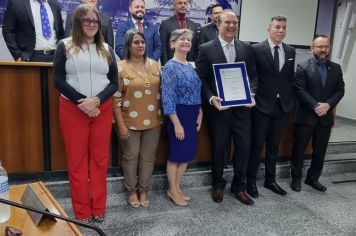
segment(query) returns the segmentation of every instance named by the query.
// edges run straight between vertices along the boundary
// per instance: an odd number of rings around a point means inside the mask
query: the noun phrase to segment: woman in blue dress
[[[187,60],[187,55],[191,48],[193,33],[187,29],[178,29],[172,32],[170,39],[170,44],[171,48],[174,52],[174,57],[165,64],[162,75],[162,98],[164,113],[166,116],[166,124],[169,143],[169,159],[167,162],[167,172],[169,187],[167,194],[170,199],[177,205],[182,206],[186,206],[190,198],[181,191],[181,179],[187,167],[188,162],[193,160],[196,156],[197,144],[197,135],[202,123],[201,95],[201,82],[194,68]]]

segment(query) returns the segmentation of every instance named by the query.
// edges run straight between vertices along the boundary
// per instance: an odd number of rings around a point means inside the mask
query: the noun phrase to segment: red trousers
[[[61,96],[59,102],[59,116],[60,124],[65,145],[71,193],[73,210],[77,219],[84,219],[88,218],[92,215],[104,215],[105,211],[107,194],[107,184],[106,180],[109,155],[110,140],[112,123],[112,100],[105,101],[99,108],[101,113],[98,117],[89,117],[78,108],[77,105],[66,99]]]

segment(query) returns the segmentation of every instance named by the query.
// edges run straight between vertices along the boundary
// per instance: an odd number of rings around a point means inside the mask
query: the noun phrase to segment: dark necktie
[[[142,32],[143,32],[142,22],[141,21],[137,21],[137,26],[139,31]]]
[[[44,37],[44,38],[48,39],[52,36],[50,24],[49,19],[45,5],[45,0],[38,0],[40,3],[41,4],[40,9],[41,22],[42,28],[42,34]]]
[[[327,78],[327,70],[326,63],[319,63],[319,69],[321,76],[322,81],[322,85],[324,88]]]
[[[186,29],[187,27],[185,19],[185,17],[180,17],[180,24],[181,28]]]
[[[279,51],[278,53],[279,46],[274,46],[274,61],[275,67],[277,72],[279,72]]]

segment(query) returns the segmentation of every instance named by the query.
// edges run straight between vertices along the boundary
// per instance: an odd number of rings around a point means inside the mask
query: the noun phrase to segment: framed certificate
[[[222,107],[240,106],[252,104],[251,92],[246,68],[245,62],[237,62],[234,63],[213,64],[213,68],[215,79],[218,96],[222,99],[221,104]]]

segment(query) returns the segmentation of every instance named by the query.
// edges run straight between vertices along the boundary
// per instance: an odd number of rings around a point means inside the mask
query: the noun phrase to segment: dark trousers
[[[34,50],[34,53],[32,55],[29,59],[30,62],[53,62],[53,59],[54,53],[46,54],[40,53],[36,53]]]
[[[270,183],[275,183],[276,161],[278,156],[279,148],[279,144],[285,127],[288,121],[289,113],[284,113],[281,106],[279,101],[277,101],[271,114],[266,114],[262,113],[255,108],[252,112],[252,135],[250,157],[248,165],[247,176],[247,184],[255,184],[258,171],[261,159],[261,154],[265,143],[266,144],[265,163],[265,182]]]
[[[307,175],[306,179],[313,182],[318,180],[322,172],[324,161],[328,143],[330,136],[332,126],[322,126],[318,124],[314,126],[300,125],[296,124],[295,129],[295,139],[292,152],[291,163],[291,174],[292,178],[298,179],[302,179],[302,172],[304,156],[304,153],[307,146],[311,137],[313,138],[312,143],[312,150],[313,148],[311,164],[309,169]]]
[[[231,186],[231,192],[236,193],[245,191],[245,186],[246,170],[248,162],[250,146],[250,129],[251,125],[250,114],[250,108],[242,107],[238,108],[229,108],[235,110],[231,112],[231,116],[227,119],[218,119],[218,117],[208,117],[207,120],[208,130],[211,142],[212,156],[212,175],[213,181],[212,183],[213,189],[224,189],[226,185],[226,181],[223,176],[225,156],[225,149],[228,141],[232,136],[234,147],[233,159],[234,177]]]

